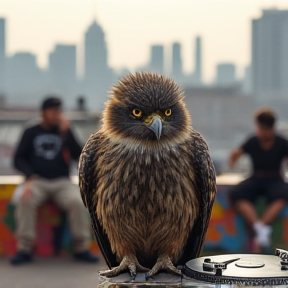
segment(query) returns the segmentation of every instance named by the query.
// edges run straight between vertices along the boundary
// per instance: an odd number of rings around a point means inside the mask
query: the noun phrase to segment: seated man
[[[35,226],[37,209],[43,202],[49,198],[53,199],[59,206],[66,211],[72,236],[74,241],[74,256],[75,260],[90,262],[97,262],[98,258],[92,255],[89,250],[90,234],[86,211],[83,205],[78,187],[72,184],[69,178],[69,162],[71,157],[77,161],[82,149],[76,140],[72,132],[69,128],[69,122],[62,117],[61,108],[61,100],[52,97],[45,100],[42,105],[42,120],[40,124],[27,128],[24,132],[21,140],[15,154],[14,161],[15,167],[25,175],[24,191],[16,207],[17,235],[17,253],[11,260],[11,264],[22,264],[32,261],[32,248],[35,237]]]
[[[288,197],[288,184],[284,182],[281,172],[281,168],[284,158],[288,156],[288,141],[276,134],[274,126],[276,121],[275,113],[270,109],[264,108],[259,110],[255,113],[256,135],[249,138],[242,146],[231,153],[229,160],[229,167],[231,170],[241,155],[248,154],[252,160],[253,170],[252,176],[233,188],[230,192],[230,198],[236,209],[252,227],[255,233],[254,244],[254,252],[259,252],[261,247],[268,247],[270,244],[270,238],[272,231],[270,224],[286,204]],[[257,215],[254,204],[259,196],[264,196],[268,203],[268,207],[261,218]]]

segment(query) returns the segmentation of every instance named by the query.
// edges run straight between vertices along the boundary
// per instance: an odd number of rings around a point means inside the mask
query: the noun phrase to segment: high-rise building
[[[40,95],[42,87],[41,76],[42,78],[41,70],[38,68],[36,55],[29,52],[18,52],[8,58],[6,62],[7,66],[7,90],[9,94],[9,101],[15,102],[16,99],[21,97],[23,104],[35,104],[35,97],[40,97],[44,95]]]
[[[218,85],[230,85],[235,84],[236,80],[236,69],[234,64],[232,63],[221,63],[217,65],[217,69],[216,82]]]
[[[164,46],[162,45],[152,45],[151,47],[150,61],[149,66],[150,70],[157,73],[164,74]]]
[[[173,43],[172,48],[172,66],[171,77],[175,79],[177,82],[181,82],[183,77],[183,68],[181,52],[181,44],[179,43]]]
[[[99,111],[103,109],[105,100],[107,99],[107,91],[110,87],[111,83],[111,71],[108,65],[108,54],[104,31],[100,25],[94,20],[85,34],[85,42],[84,81],[85,93],[87,97],[88,106]]]
[[[242,91],[246,94],[248,94],[252,92],[251,73],[251,68],[252,67],[248,66],[246,67],[245,68],[244,75],[242,83]]]
[[[6,69],[6,37],[5,24],[5,20],[4,18],[0,18],[0,94],[4,92],[5,88]]]
[[[76,97],[76,82],[77,78],[76,57],[76,45],[56,44],[55,48],[49,55],[49,75],[51,88],[62,97],[65,99],[65,103],[69,106],[75,102],[74,98]]]
[[[202,83],[202,41],[200,36],[197,36],[195,40],[195,68],[193,77],[194,82],[199,85],[200,84]]]
[[[253,90],[259,94],[264,95],[271,92],[275,95],[281,95],[284,91],[288,92],[288,14],[288,10],[282,10],[273,9],[269,10],[263,10],[262,16],[258,19],[252,19],[252,53],[251,57],[252,63],[251,67],[252,79],[252,84]]]

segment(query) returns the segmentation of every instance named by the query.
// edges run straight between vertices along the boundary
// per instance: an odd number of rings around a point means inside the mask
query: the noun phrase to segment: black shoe
[[[31,262],[32,262],[32,257],[31,253],[23,251],[17,251],[16,255],[11,259],[10,263],[13,265],[18,265],[25,264]]]
[[[74,253],[74,258],[76,261],[80,261],[90,263],[95,263],[99,262],[99,258],[95,256],[88,250],[85,251],[76,253]]]

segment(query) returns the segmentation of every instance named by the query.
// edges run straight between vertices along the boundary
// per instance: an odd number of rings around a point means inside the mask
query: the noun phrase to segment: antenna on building
[[[195,39],[195,69],[194,74],[198,85],[202,83],[202,41],[201,36],[197,35]]]
[[[98,19],[99,13],[98,14],[99,8],[99,0],[94,0],[93,3],[93,7],[92,12],[93,10],[92,14],[93,13],[92,17],[94,20],[95,21]]]

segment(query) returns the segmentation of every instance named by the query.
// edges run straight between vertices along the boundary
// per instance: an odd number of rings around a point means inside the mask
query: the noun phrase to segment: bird
[[[112,277],[128,271],[134,280],[138,272],[145,272],[146,278],[151,278],[163,269],[175,274],[182,275],[181,267],[188,261],[199,256],[204,242],[216,193],[215,171],[208,147],[200,133],[193,129],[191,118],[184,101],[185,93],[173,79],[153,72],[139,72],[122,77],[111,89],[109,98],[105,104],[101,127],[89,137],[84,147],[79,160],[79,183],[82,200],[89,212],[92,226],[97,242],[109,269],[101,272],[101,276]]]

